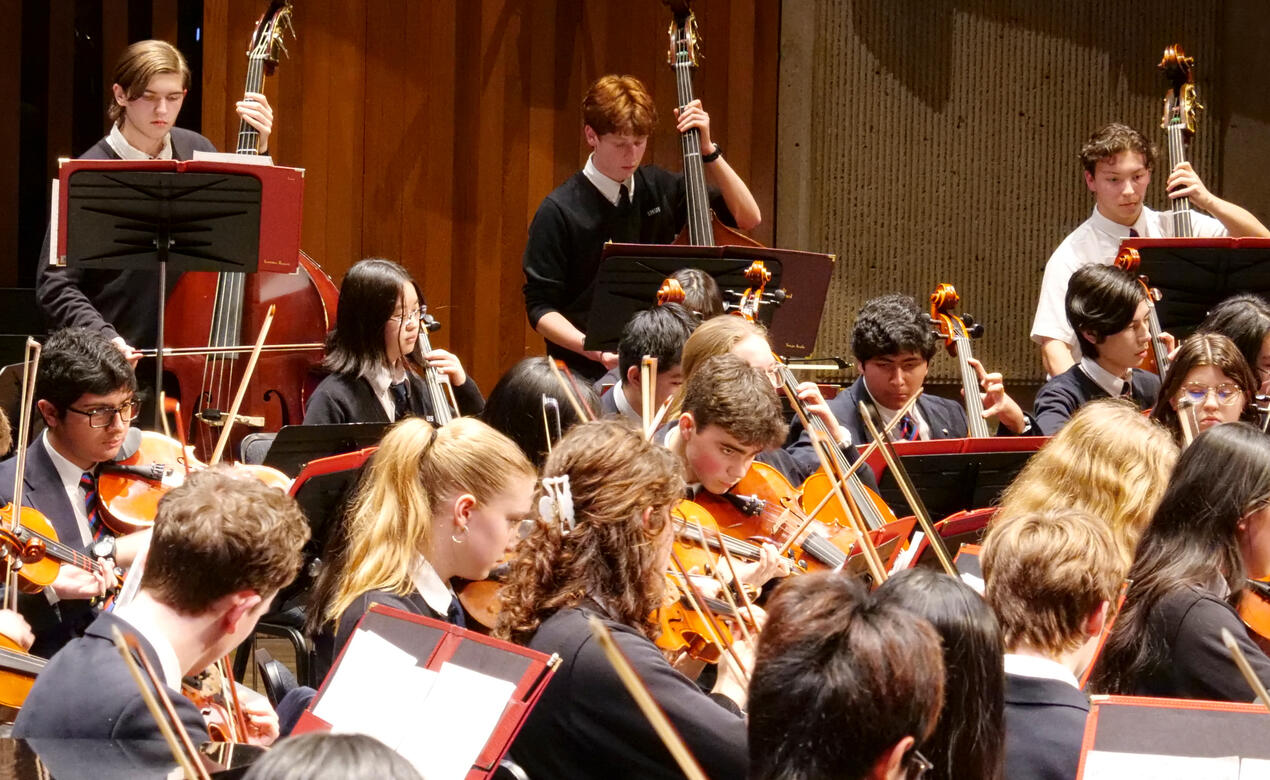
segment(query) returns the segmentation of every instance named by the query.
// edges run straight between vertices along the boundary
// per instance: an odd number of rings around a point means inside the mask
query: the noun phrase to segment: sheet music
[[[1239,780],[1270,780],[1270,760],[1265,759],[1247,758],[1241,759]]]
[[[195,150],[193,154],[193,160],[238,164],[257,165],[274,165],[271,156],[267,155],[240,154],[229,152],[214,152]]]
[[[1151,778],[1155,780],[1240,780],[1246,776],[1242,774],[1240,757],[1234,756],[1213,758],[1100,751],[1091,751],[1087,754],[1083,776],[1084,780],[1124,780],[1128,778]],[[1263,775],[1248,774],[1247,778],[1259,778]]]
[[[331,725],[333,731],[363,733],[381,740],[392,746],[400,739],[396,725],[386,722],[382,714],[393,710],[387,705],[388,693],[396,690],[412,669],[418,668],[416,658],[378,635],[358,628],[350,638],[336,674],[313,710],[313,714]]]
[[[464,780],[498,723],[516,688],[513,683],[447,662],[443,664],[412,728],[410,738],[394,747],[428,780]]]

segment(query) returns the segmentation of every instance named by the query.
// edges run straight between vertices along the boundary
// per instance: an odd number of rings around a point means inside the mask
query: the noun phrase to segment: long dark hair
[[[1270,502],[1270,439],[1251,425],[1242,422],[1216,426],[1201,434],[1180,457],[1171,483],[1141,539],[1128,577],[1131,581],[1124,608],[1109,637],[1091,679],[1091,689],[1097,692],[1133,694],[1143,680],[1167,662],[1166,639],[1148,621],[1158,602],[1173,590],[1189,586],[1210,589],[1220,579],[1229,588],[1232,601],[1243,591],[1246,573],[1240,546],[1238,523],[1249,513]]]
[[[500,378],[490,394],[480,415],[482,420],[517,443],[535,466],[541,468],[548,454],[547,427],[544,422],[543,395],[556,400],[562,434],[581,421],[551,370],[550,359],[545,357],[524,358],[514,365]],[[598,399],[587,383],[579,383],[577,387],[583,400],[593,411],[598,410]],[[555,415],[547,415],[554,429]],[[553,429],[552,438],[557,437]]]
[[[1259,377],[1259,358],[1264,340],[1270,333],[1270,302],[1255,294],[1245,293],[1229,297],[1210,310],[1198,330],[1202,332],[1219,333],[1229,338],[1243,355],[1250,369]]]
[[[1242,407],[1241,418],[1251,421],[1255,418],[1255,396],[1260,385],[1246,361],[1233,342],[1225,336],[1218,333],[1195,333],[1184,341],[1163,380],[1151,418],[1161,422],[1180,438],[1180,424],[1177,410],[1173,408],[1172,402],[1181,390],[1187,376],[1193,369],[1206,366],[1212,366],[1232,380],[1242,391]]]
[[[935,766],[930,778],[972,777],[990,780],[1001,776],[1004,733],[1004,647],[1001,629],[994,614],[982,597],[962,581],[931,569],[919,568],[901,571],[878,588],[875,595],[881,602],[892,602],[926,619],[940,635],[946,672],[944,704],[935,730],[923,745],[922,750]]]
[[[394,262],[379,258],[368,258],[358,262],[348,272],[341,285],[335,330],[328,335],[323,366],[335,374],[355,375],[371,371],[387,360],[384,341],[384,326],[393,315],[403,285],[413,287],[422,306],[424,299],[418,286],[405,268]],[[418,354],[405,356],[416,368],[422,365]]]

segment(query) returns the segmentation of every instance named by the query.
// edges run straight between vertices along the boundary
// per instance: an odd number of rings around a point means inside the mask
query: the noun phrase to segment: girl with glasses
[[[360,261],[352,267],[342,282],[335,329],[328,336],[324,367],[332,373],[320,382],[306,406],[304,424],[328,424],[362,422],[393,422],[408,416],[419,416],[432,421],[437,416],[423,377],[425,366],[433,367],[449,381],[460,415],[479,414],[485,403],[476,382],[468,377],[458,357],[444,349],[423,350],[420,329],[427,326],[422,295],[415,281],[403,267],[389,260],[373,258]]]
[[[1181,437],[1181,414],[1193,414],[1199,433],[1219,424],[1254,419],[1254,400],[1258,384],[1245,359],[1230,339],[1215,333],[1197,333],[1188,338],[1180,348],[1162,384],[1159,397],[1150,417],[1167,426],[1180,441]]]

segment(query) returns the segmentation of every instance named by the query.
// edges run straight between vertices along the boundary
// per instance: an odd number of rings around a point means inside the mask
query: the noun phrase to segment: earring
[[[451,539],[455,544],[464,544],[469,530],[467,526],[460,526],[461,535],[456,537],[452,532]]]

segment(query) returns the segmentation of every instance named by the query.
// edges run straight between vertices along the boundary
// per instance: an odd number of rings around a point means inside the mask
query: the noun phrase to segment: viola
[[[857,535],[852,530],[842,529],[829,536],[823,535],[820,527],[809,527],[791,541],[791,536],[809,520],[799,508],[799,492],[774,468],[756,460],[744,477],[727,494],[717,495],[702,491],[695,501],[712,516],[724,534],[745,541],[771,541],[780,546],[788,545],[793,561],[804,571],[842,568],[851,552]]]
[[[181,693],[199,708],[207,722],[209,735],[214,742],[248,743],[248,726],[246,717],[237,696],[232,674],[226,659],[222,659],[199,674],[183,678]]]
[[[714,246],[721,243],[735,245],[760,247],[758,242],[742,233],[725,225],[710,208],[699,131],[694,127],[680,135],[681,149],[683,159],[687,206],[687,223],[684,231],[674,243],[698,246]],[[697,24],[687,0],[668,0],[673,16],[669,31],[670,45],[668,60],[675,74],[678,101],[680,108],[694,101],[692,75],[700,60]]]
[[[952,284],[940,283],[930,297],[931,320],[937,335],[943,339],[950,354],[957,358],[970,438],[986,438],[990,435],[984,415],[978,373],[969,361],[973,357],[969,340],[983,336],[983,325],[974,322],[970,315],[956,315],[953,311],[960,302],[960,297]]]
[[[301,252],[297,269],[290,273],[260,272],[252,274],[235,273],[185,272],[167,298],[167,308],[182,314],[167,321],[162,339],[171,350],[165,350],[164,368],[174,376],[186,403],[188,427],[198,456],[209,461],[221,425],[245,421],[258,430],[274,430],[301,421],[308,377],[323,357],[322,338],[333,325],[339,290],[313,259]],[[260,92],[266,75],[275,72],[284,29],[289,28],[290,4],[282,0],[273,0],[256,28],[250,49],[246,91]],[[278,306],[278,323],[249,386],[241,416],[229,421],[226,414],[232,390],[244,372],[242,334],[258,331],[270,304]],[[259,134],[245,122],[240,122],[238,153],[254,154]],[[235,430],[228,444],[235,448],[247,430]]]
[[[22,706],[34,683],[36,677],[47,664],[47,660],[30,654],[10,638],[0,634],[0,707],[17,709]]]
[[[661,632],[655,641],[658,647],[671,654],[686,654],[694,660],[712,664],[720,660],[723,652],[722,645],[731,645],[734,641],[732,632],[728,625],[729,620],[718,620],[708,623],[710,618],[694,608],[673,578],[668,577],[663,604],[657,611],[655,616]],[[733,621],[740,618],[728,603],[715,599],[706,599],[707,605],[716,616],[726,616]]]
[[[1238,612],[1246,627],[1250,638],[1264,652],[1270,655],[1270,581],[1252,579],[1248,579],[1239,599]]]

